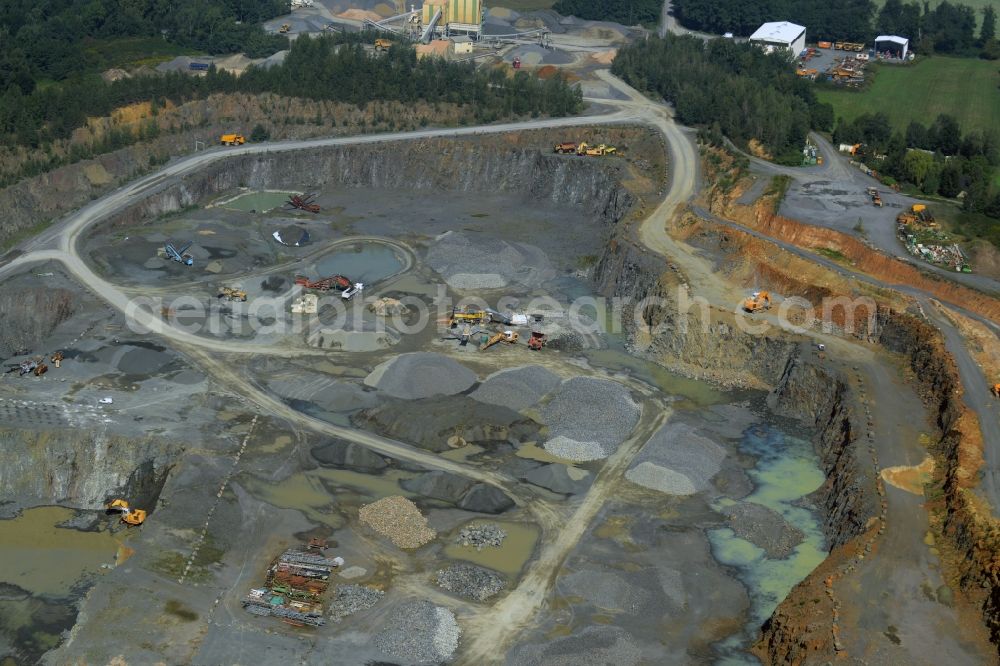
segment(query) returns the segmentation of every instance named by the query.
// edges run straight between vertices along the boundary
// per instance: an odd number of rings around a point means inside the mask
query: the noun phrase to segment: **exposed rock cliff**
[[[139,506],[154,507],[172,464],[182,451],[181,445],[152,437],[133,439],[103,434],[91,431],[63,430],[37,431],[0,429],[0,488],[4,489],[4,497],[23,503],[53,503],[82,508],[99,508],[108,497],[120,494]]]

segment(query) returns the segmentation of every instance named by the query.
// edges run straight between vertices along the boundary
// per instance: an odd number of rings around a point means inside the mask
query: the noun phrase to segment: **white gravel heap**
[[[552,454],[569,460],[584,461],[606,458],[614,453],[619,445],[629,436],[639,419],[639,408],[633,400],[627,388],[617,382],[589,377],[575,377],[565,381],[554,391],[550,400],[541,409],[542,420],[547,425],[552,436],[543,447]]]
[[[364,383],[394,397],[412,400],[430,397],[436,395],[455,395],[468,389],[475,383],[477,376],[471,370],[450,358],[433,352],[415,352],[400,355],[377,366],[365,379]]]
[[[722,462],[727,454],[725,449],[702,435],[689,425],[676,423],[668,423],[657,431],[646,443],[635,459],[634,464],[625,474],[628,480],[646,488],[673,495],[691,495],[706,489],[711,479],[720,471]]]
[[[427,526],[427,520],[413,502],[403,496],[390,496],[360,507],[359,514],[360,520],[377,532],[387,537],[399,548],[410,549],[418,548],[436,538],[436,532]]]
[[[460,630],[454,614],[449,610],[425,600],[411,600],[400,605],[391,614],[381,629],[375,636],[374,641],[379,650],[393,658],[410,663],[438,663],[450,659],[457,649]]]
[[[461,290],[498,289],[513,283],[527,286],[540,284],[556,275],[545,255],[539,248],[521,243],[512,243],[498,239],[471,235],[458,232],[447,232],[439,237],[428,251],[426,261],[433,269],[443,276],[450,287]]]
[[[384,591],[361,585],[338,585],[330,605],[329,615],[334,622],[339,622],[344,618],[372,607],[380,601],[384,595]]]
[[[548,393],[557,387],[560,382],[559,377],[540,365],[528,365],[503,370],[489,375],[469,397],[484,403],[503,406],[519,412],[536,404]]]

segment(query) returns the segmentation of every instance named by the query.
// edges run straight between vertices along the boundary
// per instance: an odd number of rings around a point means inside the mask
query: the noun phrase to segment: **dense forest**
[[[629,26],[656,23],[660,17],[662,6],[662,0],[557,0],[553,6],[554,11],[565,16],[574,16],[584,19],[610,21],[617,22]]]
[[[90,116],[104,116],[117,107],[144,100],[181,102],[219,92],[276,93],[282,95],[347,102],[360,105],[377,100],[448,102],[472,106],[476,120],[488,122],[504,117],[531,114],[564,115],[578,112],[583,107],[579,87],[570,87],[562,77],[541,80],[522,71],[509,78],[503,70],[477,70],[472,63],[452,63],[439,59],[417,59],[413,48],[403,44],[394,45],[385,55],[373,56],[364,50],[357,37],[341,36],[306,37],[297,38],[283,64],[266,69],[251,68],[239,78],[213,69],[201,77],[178,73],[161,76],[142,76],[106,83],[96,74],[38,88],[25,95],[18,86],[12,86],[0,96],[0,143],[37,147],[56,139],[65,139]]]
[[[898,34],[909,38],[916,49],[924,53],[934,52],[973,55],[981,48],[991,48],[995,41],[995,10],[990,6],[984,10],[983,27],[977,40],[975,10],[966,5],[944,1],[932,9],[927,2],[887,0],[880,11],[872,0],[844,0],[840,2],[825,0],[673,0],[674,14],[682,24],[690,28],[719,34],[728,32],[747,37],[766,21],[787,20],[806,26],[809,40],[848,40],[868,42],[877,34]]]
[[[287,47],[288,41],[284,36],[267,34],[259,24],[263,21],[288,11],[288,2],[281,0],[229,0],[208,3],[203,0],[140,0],[125,2],[118,0],[3,0],[0,8],[0,95],[14,84],[25,94],[31,93],[36,81],[60,81],[83,74],[93,67],[92,56],[88,51],[88,43],[131,37],[153,37],[208,53],[246,52],[249,57],[263,57]]]
[[[861,115],[852,122],[838,122],[833,134],[834,141],[840,143],[862,143],[861,159],[885,177],[912,184],[925,194],[953,198],[964,192],[964,211],[1000,218],[1000,191],[993,185],[995,168],[1000,165],[1000,137],[994,132],[971,131],[963,136],[956,118],[942,114],[929,127],[914,121],[905,128],[894,128],[883,113]]]
[[[706,42],[698,38],[669,36],[665,39],[651,38],[620,49],[611,70],[638,89],[657,93],[673,104],[681,123],[707,127],[745,145],[751,140],[756,140],[779,161],[801,161],[800,151],[810,128],[829,130],[834,122],[832,106],[817,103],[811,82],[797,77],[784,54],[766,54],[760,49],[728,40],[713,40]]]

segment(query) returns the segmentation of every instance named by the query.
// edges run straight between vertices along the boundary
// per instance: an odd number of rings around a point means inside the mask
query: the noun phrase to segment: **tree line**
[[[13,85],[28,95],[34,88],[35,82],[43,80],[61,81],[84,74],[96,64],[86,46],[94,41],[138,37],[151,37],[211,54],[243,52],[250,57],[264,57],[287,47],[288,40],[285,36],[266,33],[260,25],[262,21],[289,12],[288,0],[229,0],[208,3],[201,0],[141,0],[125,2],[121,0],[4,0],[0,5],[0,95]]]
[[[662,0],[558,0],[552,7],[557,12],[565,16],[575,16],[583,19],[609,21],[620,23],[629,26],[656,23],[660,16],[662,8]]]
[[[911,184],[925,194],[953,198],[964,192],[963,208],[966,212],[977,213],[1000,219],[1000,190],[993,184],[996,167],[1000,166],[1000,136],[994,131],[973,130],[963,135],[955,118],[944,113],[927,126],[913,120],[905,129],[894,127],[884,113],[863,114],[852,121],[839,121],[832,135],[836,143],[862,144],[859,159],[885,177]]]
[[[488,122],[507,117],[541,114],[555,116],[573,114],[582,110],[582,96],[579,86],[571,86],[560,76],[543,80],[522,71],[509,78],[503,69],[479,70],[473,64],[449,62],[439,58],[418,59],[412,46],[397,43],[383,55],[374,56],[365,51],[358,38],[337,36],[301,37],[294,42],[283,64],[265,68],[251,67],[240,77],[212,68],[202,77],[175,72],[156,76],[139,76],[108,83],[95,74],[35,89],[26,95],[17,85],[0,94],[0,143],[36,148],[70,136],[73,130],[84,125],[87,116],[107,116],[113,109],[132,103],[151,100],[161,106],[166,99],[178,104],[215,93],[274,93],[286,96],[339,101],[359,105],[381,100],[406,102],[453,103],[470,107],[475,121]]]
[[[679,120],[685,124],[709,128],[715,136],[723,134],[745,146],[752,140],[759,142],[777,161],[800,163],[801,149],[811,128],[829,130],[833,124],[833,108],[818,102],[810,82],[796,76],[784,54],[765,54],[761,49],[729,40],[711,40],[707,42],[693,37],[668,36],[664,39],[652,38],[621,48],[612,64],[612,72],[640,90],[654,92],[674,105]]]
[[[674,15],[687,28],[720,34],[728,31],[740,36],[749,36],[765,21],[787,20],[805,26],[810,40],[851,41],[870,43],[876,34],[893,34],[907,37],[919,51],[972,55],[982,50],[986,55],[996,51],[996,11],[991,5],[983,8],[983,22],[977,39],[975,10],[970,6],[945,0],[932,9],[929,2],[887,0],[880,10],[872,0],[843,0],[837,3],[826,0],[673,0]]]

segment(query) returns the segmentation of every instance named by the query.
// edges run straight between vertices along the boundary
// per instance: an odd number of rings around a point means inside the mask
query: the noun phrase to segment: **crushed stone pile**
[[[456,538],[456,542],[464,547],[474,547],[477,551],[481,551],[485,547],[490,547],[499,548],[506,537],[507,533],[497,525],[493,523],[484,523],[462,528]]]
[[[479,601],[486,601],[500,592],[506,587],[506,580],[503,575],[490,569],[470,564],[455,564],[437,572],[437,584],[442,588],[459,596]]]
[[[619,575],[604,571],[584,569],[559,578],[560,587],[570,594],[581,597],[598,608],[635,615],[640,613],[651,597],[649,592],[630,583]]]
[[[639,419],[639,408],[633,400],[627,388],[617,382],[589,377],[574,377],[564,382],[554,391],[550,400],[541,409],[542,420],[548,425],[552,437],[543,447],[552,454],[569,460],[584,461],[606,458],[614,453],[618,447],[629,435]]]
[[[673,495],[691,495],[706,489],[710,481],[721,469],[721,465],[727,454],[725,449],[702,435],[688,424],[668,423],[651,436],[634,460],[634,465],[624,474],[628,480],[646,488]]]
[[[396,547],[409,549],[418,548],[436,538],[436,532],[427,526],[427,520],[413,502],[403,496],[390,496],[362,506],[359,511],[360,520],[377,532],[389,538]]]
[[[763,549],[769,559],[783,559],[789,556],[804,539],[804,535],[802,531],[788,523],[781,514],[763,505],[751,502],[744,502],[723,508],[729,526],[737,536],[746,540]]]
[[[354,614],[371,608],[379,602],[385,594],[382,590],[362,585],[338,585],[331,601],[329,615],[334,622],[339,622],[344,618]]]
[[[414,400],[439,395],[455,395],[468,389],[475,383],[477,376],[471,370],[450,358],[433,352],[414,352],[400,355],[377,366],[364,380],[365,384],[376,388],[391,396],[409,400]]]
[[[413,663],[437,663],[450,659],[458,647],[460,629],[453,613],[449,610],[425,600],[411,600],[400,605],[391,614],[381,629],[375,636],[374,641],[379,650],[392,658]]]
[[[607,626],[590,626],[581,631],[540,644],[527,644],[515,648],[508,657],[506,663],[510,666],[606,666],[610,664],[617,666],[635,666],[644,662],[642,649],[632,635],[619,627]],[[668,660],[661,663],[676,663]]]
[[[534,405],[560,384],[559,377],[540,365],[529,365],[502,370],[488,376],[475,391],[469,394],[471,398],[485,403],[503,406],[519,412]]]
[[[545,254],[539,248],[523,243],[516,243],[453,232],[447,232],[438,238],[428,251],[426,261],[452,288],[463,290],[496,289],[505,287],[513,283],[525,286],[536,286],[554,277],[555,273]]]

